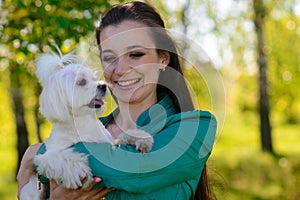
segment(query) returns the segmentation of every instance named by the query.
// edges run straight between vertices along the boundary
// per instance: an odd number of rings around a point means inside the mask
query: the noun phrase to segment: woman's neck
[[[153,99],[154,100],[141,102],[140,102],[136,104],[129,103],[131,104],[119,102],[119,108],[120,112],[118,114],[115,118],[115,123],[116,123],[122,128],[126,130],[127,129],[132,129],[136,128],[136,122],[138,118],[142,113],[148,109],[153,105],[156,103],[156,98],[155,100]]]

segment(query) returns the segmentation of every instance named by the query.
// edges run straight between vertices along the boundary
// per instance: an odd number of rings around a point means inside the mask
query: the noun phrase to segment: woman
[[[51,180],[50,187],[50,199],[98,199],[105,196],[106,199],[214,199],[208,186],[205,164],[211,152],[216,129],[216,122],[214,117],[208,112],[194,110],[193,104],[185,82],[174,42],[167,33],[160,15],[150,5],[140,2],[131,2],[117,5],[110,9],[104,16],[96,32],[96,37],[99,48],[106,81],[110,83],[112,93],[118,105],[117,109],[108,116],[101,119],[114,138],[127,129],[138,128],[146,131],[153,135],[154,139],[152,151],[142,156],[133,146],[123,146],[113,151],[108,144],[99,144],[81,143],[74,146],[77,151],[91,154],[89,161],[94,175],[102,178],[95,178],[95,183],[88,189],[69,190]],[[39,153],[45,152],[44,146],[38,145],[30,148],[25,154],[18,178],[20,188],[24,185],[29,174],[33,173],[32,159],[38,149]]]

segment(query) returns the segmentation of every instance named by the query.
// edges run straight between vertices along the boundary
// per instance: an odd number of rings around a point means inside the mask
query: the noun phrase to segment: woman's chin
[[[118,100],[119,103],[133,103],[135,102],[140,98],[136,97],[136,95],[120,95],[116,96]]]

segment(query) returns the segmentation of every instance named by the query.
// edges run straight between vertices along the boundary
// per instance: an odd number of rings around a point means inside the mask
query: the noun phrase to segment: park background
[[[208,68],[219,77],[216,87],[223,89],[224,94],[218,95],[211,91],[205,77],[210,75],[191,67],[187,68],[188,81],[196,95],[199,108],[216,112],[219,122],[219,128],[216,143],[209,164],[209,172],[212,186],[218,198],[231,200],[238,199],[280,199],[295,200],[300,198],[300,64],[299,56],[300,52],[300,2],[296,0],[178,0],[147,1],[157,8],[166,22],[168,28],[184,34],[191,41],[201,47],[195,54],[201,69]],[[99,67],[95,42],[93,38],[95,25],[100,16],[109,6],[121,1],[91,0],[77,1],[39,0],[0,0],[0,157],[0,199],[7,200],[16,199],[17,188],[16,175],[18,164],[25,147],[44,139],[48,136],[51,126],[38,113],[38,95],[41,89],[34,75],[34,59],[43,51],[49,51],[52,43],[58,44],[65,54],[77,47],[77,53],[89,60],[95,67]],[[113,103],[109,103],[107,112],[114,107]],[[187,43],[182,46],[188,49],[191,44]],[[261,105],[265,105],[267,110],[261,111]],[[269,129],[260,128],[266,124]],[[193,54],[194,50],[185,54]],[[212,97],[219,97],[216,101]]]

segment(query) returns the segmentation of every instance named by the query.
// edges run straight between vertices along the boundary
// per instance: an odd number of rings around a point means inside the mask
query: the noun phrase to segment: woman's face
[[[111,84],[111,89],[119,103],[128,103],[132,104],[137,103],[152,104],[156,102],[156,87],[160,71],[163,68],[169,63],[169,54],[167,53],[158,54],[153,40],[146,26],[142,23],[126,20],[118,24],[105,27],[100,34],[101,50],[101,58],[104,71],[104,75],[107,82]]]

